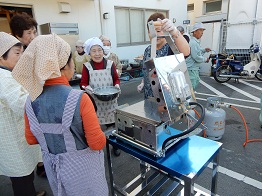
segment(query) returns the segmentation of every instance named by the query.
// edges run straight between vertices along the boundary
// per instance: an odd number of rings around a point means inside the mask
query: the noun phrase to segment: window
[[[117,46],[121,46],[134,45],[144,44],[149,42],[149,40],[147,32],[146,22],[149,16],[154,13],[156,12],[160,12],[167,16],[167,11],[152,10],[138,9],[134,8],[130,8],[116,7],[115,10],[116,31],[117,41]]]
[[[194,11],[194,4],[188,4],[187,7],[187,11]]]
[[[208,14],[209,13],[221,11],[222,7],[222,0],[218,0],[220,1],[215,1],[205,2],[205,14]]]

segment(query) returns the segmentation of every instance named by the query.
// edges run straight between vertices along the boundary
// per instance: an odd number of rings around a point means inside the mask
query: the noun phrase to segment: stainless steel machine
[[[157,37],[153,21],[148,23],[152,38],[151,43],[151,59],[145,62],[150,82],[153,92],[153,96],[141,102],[125,107],[117,109],[115,113],[116,130],[112,134],[118,139],[128,143],[135,147],[140,149],[156,157],[163,157],[168,149],[180,140],[194,134],[199,134],[202,130],[201,123],[204,117],[205,112],[203,106],[195,102],[194,94],[188,73],[183,53],[179,55],[171,38],[168,33],[163,36],[167,41],[174,53],[174,55],[156,58],[156,45]],[[188,114],[192,106],[199,106],[201,110],[201,116],[198,120]],[[196,122],[189,128],[187,121],[190,119]]]

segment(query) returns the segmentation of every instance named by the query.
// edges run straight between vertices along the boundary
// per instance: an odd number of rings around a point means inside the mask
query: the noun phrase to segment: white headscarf
[[[97,37],[95,37],[88,39],[84,44],[84,50],[86,54],[90,54],[90,50],[92,46],[97,45],[99,45],[103,50],[103,44],[101,40]]]
[[[32,102],[42,93],[43,89],[43,85],[47,79],[55,78],[61,76],[60,69],[65,66],[69,58],[71,51],[70,45],[61,38],[54,34],[47,35],[40,35],[35,38],[29,45],[23,54],[20,58],[12,72],[13,77],[29,92]]]

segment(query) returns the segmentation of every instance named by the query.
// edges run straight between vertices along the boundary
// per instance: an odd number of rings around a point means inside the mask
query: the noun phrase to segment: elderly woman
[[[82,40],[78,40],[76,43],[76,50],[73,55],[73,60],[75,65],[75,69],[76,71],[77,77],[81,78],[82,71],[83,67],[83,64],[89,61],[90,59],[90,58],[84,51],[84,42]]]
[[[39,160],[42,161],[39,145],[31,146],[27,143],[24,132],[24,107],[28,94],[26,90],[12,77],[11,72],[19,59],[23,51],[22,43],[13,36],[3,32],[0,32],[0,79],[0,131],[0,175],[4,175],[10,177],[12,184],[13,191],[15,196],[26,196],[45,195],[45,191],[43,191],[36,193],[34,185],[34,170]]]
[[[85,52],[90,55],[91,61],[84,64],[80,85],[82,89],[85,89],[92,94],[94,88],[104,86],[114,86],[120,89],[120,81],[116,69],[114,62],[110,60],[106,60],[103,56],[104,56],[103,44],[99,38],[96,37],[89,39],[85,42]],[[100,124],[105,125],[109,127],[113,125],[115,121],[114,116],[114,111],[118,105],[117,104],[117,99],[110,101],[105,102],[99,100],[94,96],[95,101],[97,106],[97,113],[99,120]]]
[[[18,14],[13,16],[10,21],[10,28],[13,36],[15,36],[19,41],[23,43],[25,48],[29,45],[29,44],[37,35],[37,22],[29,15],[25,13],[21,13],[23,14]]]
[[[26,13],[21,13],[23,14],[18,14],[13,16],[10,21],[10,23],[9,23],[12,35],[16,37],[23,45],[23,46],[25,50],[30,43],[37,35],[37,24],[36,20]],[[46,177],[45,169],[43,165],[43,163],[38,163],[36,173],[39,176]]]
[[[26,124],[25,131],[27,142],[32,145],[39,143],[41,147],[47,176],[54,195],[72,195],[83,196],[87,194],[92,195],[108,195],[108,189],[105,174],[103,148],[106,143],[106,138],[100,127],[93,105],[87,94],[82,91],[73,89],[69,85],[69,81],[74,73],[74,64],[71,57],[70,46],[63,40],[53,33],[49,35],[40,35],[32,41],[20,59],[12,73],[14,78],[24,86],[28,91],[31,99],[27,99],[25,119]]]
[[[115,63],[118,75],[120,77],[122,73],[122,66],[118,57],[115,53],[113,53],[109,50],[111,50],[111,42],[109,38],[103,35],[102,35],[98,38],[102,41],[103,45],[104,53],[104,58],[105,58],[114,62]]]
[[[90,62],[85,63],[83,69],[82,74],[82,78],[80,83],[80,87],[86,90],[89,94],[93,95],[93,89],[97,87],[106,86],[114,86],[120,89],[120,81],[116,69],[116,67],[113,61],[104,59],[104,55],[103,44],[99,38],[95,37],[88,39],[85,43],[85,52],[90,55],[91,59]],[[102,101],[93,96],[97,107],[97,114],[99,121],[101,125],[105,125],[108,129],[112,128],[115,124],[115,120],[114,113],[115,110],[118,105],[116,99],[109,101]],[[116,156],[120,156],[120,152],[117,148],[113,148],[113,152]]]

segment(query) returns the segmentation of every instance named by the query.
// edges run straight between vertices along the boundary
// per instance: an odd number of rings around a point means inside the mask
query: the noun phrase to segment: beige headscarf
[[[84,47],[84,41],[80,40],[78,40],[75,45],[79,47]]]
[[[61,76],[60,69],[65,66],[67,62],[70,55],[71,49],[69,44],[55,34],[50,34],[48,35],[40,35],[33,40],[29,45],[19,60],[12,72],[13,77],[26,88],[30,95],[32,101],[36,99],[43,91],[43,85],[47,79],[55,78]]]
[[[4,32],[0,32],[0,57],[1,57],[11,48],[16,44],[20,42],[20,41],[13,36]]]

